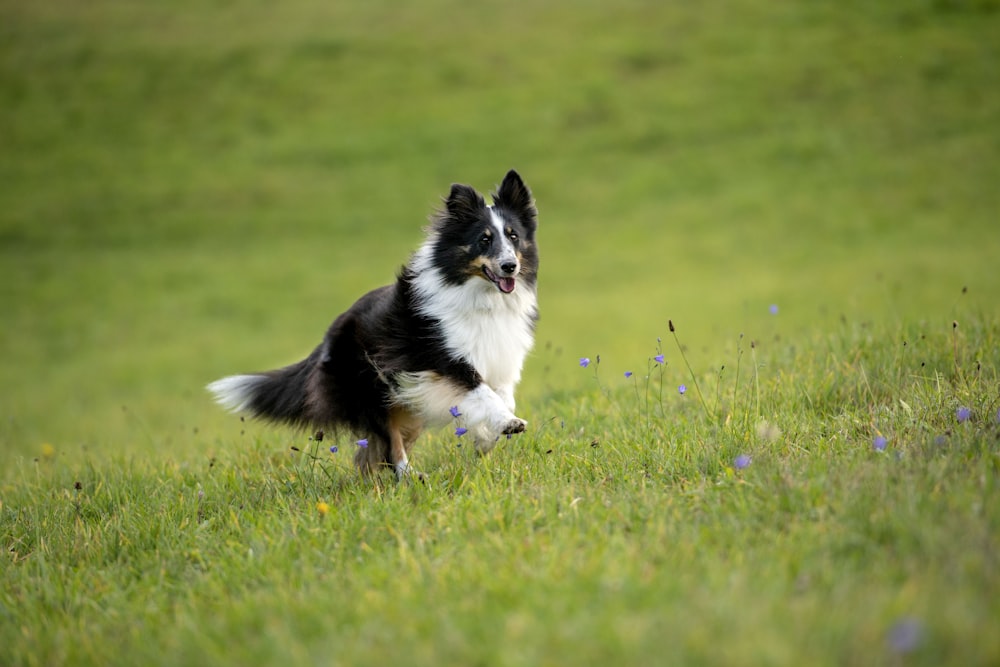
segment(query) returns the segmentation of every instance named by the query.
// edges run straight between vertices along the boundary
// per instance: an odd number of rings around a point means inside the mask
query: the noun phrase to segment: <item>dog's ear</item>
[[[505,209],[517,215],[523,223],[533,228],[537,225],[537,211],[534,205],[531,192],[516,171],[512,169],[506,175],[493,199],[494,203],[497,207]]]
[[[483,199],[474,189],[467,185],[459,184],[453,184],[449,195],[445,202],[447,211],[452,216],[458,218],[465,218],[474,216],[478,213],[485,207],[485,203]]]

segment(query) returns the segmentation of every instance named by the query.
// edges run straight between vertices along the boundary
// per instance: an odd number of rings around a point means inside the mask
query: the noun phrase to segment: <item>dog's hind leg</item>
[[[414,471],[409,463],[408,453],[412,448],[415,441],[421,432],[423,425],[420,419],[404,408],[400,407],[395,407],[390,410],[389,421],[390,457],[397,479],[401,480],[409,474],[414,474],[422,479],[422,475]]]
[[[387,436],[371,434],[365,441],[363,445],[358,447],[355,457],[355,464],[364,477],[370,477],[389,464],[390,452],[390,447]]]

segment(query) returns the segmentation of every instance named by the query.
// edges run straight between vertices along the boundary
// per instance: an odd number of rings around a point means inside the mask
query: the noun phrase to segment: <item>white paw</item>
[[[412,479],[416,479],[421,482],[426,483],[426,478],[424,474],[416,470],[410,465],[408,461],[404,461],[394,465],[397,482]]]
[[[525,420],[515,417],[505,424],[501,430],[501,434],[509,435],[517,433],[521,433],[525,431],[527,424]]]

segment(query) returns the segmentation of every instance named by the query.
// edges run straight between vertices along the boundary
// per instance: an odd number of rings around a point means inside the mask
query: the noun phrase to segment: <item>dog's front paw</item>
[[[501,430],[502,434],[508,435],[525,432],[527,421],[515,417],[506,423]]]

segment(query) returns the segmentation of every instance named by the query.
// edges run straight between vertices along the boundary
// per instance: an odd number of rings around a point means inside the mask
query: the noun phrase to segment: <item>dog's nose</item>
[[[517,266],[516,262],[505,262],[500,265],[503,272],[507,274],[513,274],[517,270]]]

